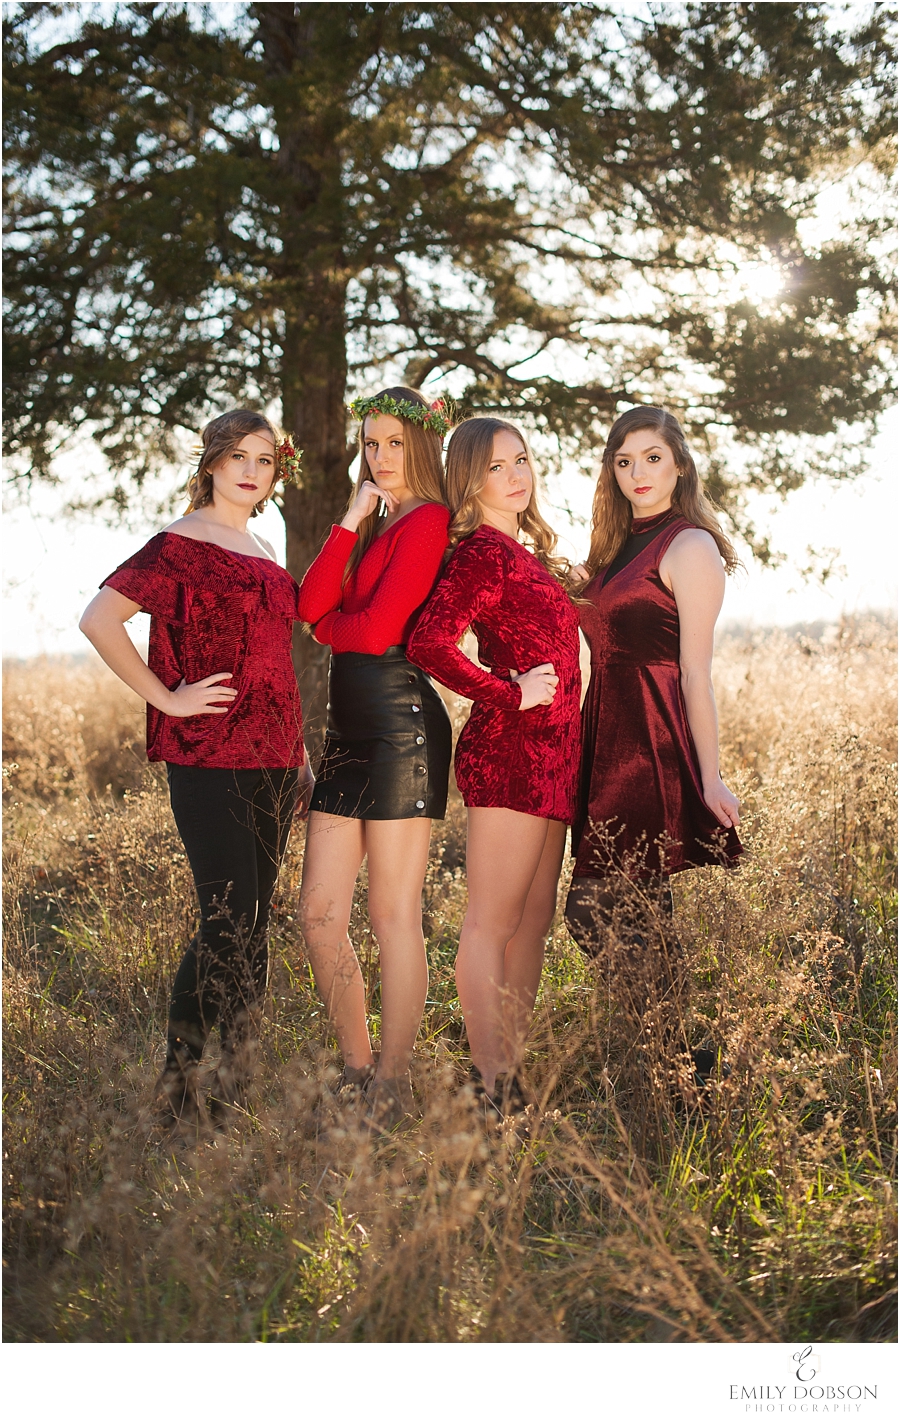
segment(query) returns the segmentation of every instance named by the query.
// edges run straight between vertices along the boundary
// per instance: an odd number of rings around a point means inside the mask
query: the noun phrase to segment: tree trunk
[[[335,4],[258,4],[254,9],[264,50],[279,148],[275,162],[277,184],[271,198],[281,210],[283,246],[276,273],[285,320],[282,361],[282,417],[303,453],[302,485],[286,488],[283,504],[287,535],[287,568],[299,580],[319,551],[333,522],[341,517],[350,489],[345,405],[347,368],[345,306],[348,278],[340,137],[347,120],[347,86],[356,69],[347,27],[347,6]],[[294,643],[294,658],[302,695],[307,742],[314,755],[324,732],[329,651],[298,627]],[[323,56],[342,56],[337,63]]]
[[[287,567],[299,581],[323,544],[333,523],[342,517],[350,488],[345,429],[345,368],[329,361],[322,351],[329,330],[320,328],[326,311],[320,302],[315,323],[319,328],[297,330],[285,349],[293,368],[284,378],[283,416],[286,427],[292,430],[304,454],[302,485],[286,488],[283,504],[286,525]],[[294,659],[300,685],[308,746],[312,749],[320,742],[325,726],[326,685],[329,650],[316,642],[309,631],[298,626],[294,638]],[[343,302],[339,307],[342,328]]]

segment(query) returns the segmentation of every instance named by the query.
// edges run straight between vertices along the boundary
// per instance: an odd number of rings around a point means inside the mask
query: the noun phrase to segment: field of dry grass
[[[100,668],[49,661],[7,666],[4,710],[6,829],[5,1107],[5,1340],[21,1342],[419,1341],[883,1341],[893,1339],[896,1045],[895,646],[891,628],[859,621],[817,642],[776,634],[725,640],[716,663],[726,777],[743,798],[748,859],[738,872],[694,871],[675,882],[677,929],[691,972],[691,1037],[724,1044],[734,1070],[705,1117],[682,1115],[673,1107],[650,1036],[639,1035],[556,921],[527,1064],[542,1112],[530,1138],[487,1138],[457,1094],[468,1063],[451,969],[465,899],[461,802],[436,830],[425,900],[432,984],[414,1072],[424,1118],[406,1134],[372,1143],[344,1125],[329,1096],[339,1063],[305,959],[295,915],[303,839],[297,830],[283,875],[274,926],[272,983],[256,1106],[227,1136],[172,1153],[152,1137],[146,1109],[160,1062],[168,985],[194,920],[190,880],[159,770],[143,764],[141,707]],[[360,907],[353,926],[376,1005],[376,962]]]

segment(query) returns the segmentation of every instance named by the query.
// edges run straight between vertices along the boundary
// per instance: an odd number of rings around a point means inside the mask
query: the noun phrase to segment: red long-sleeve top
[[[347,563],[359,536],[335,524],[327,541],[301,582],[299,597],[299,616],[313,626],[314,637],[337,653],[354,652],[381,655],[389,647],[407,644],[423,604],[434,586],[448,542],[449,509],[441,503],[427,502],[404,515],[372,541],[351,575],[344,581]]]

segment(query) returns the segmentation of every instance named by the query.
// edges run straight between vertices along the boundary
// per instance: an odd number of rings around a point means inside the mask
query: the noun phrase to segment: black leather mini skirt
[[[397,645],[379,656],[353,652],[331,654],[326,739],[311,803],[311,810],[362,819],[444,818],[446,809],[452,745],[451,723],[444,704],[427,675],[407,660],[404,648]]]

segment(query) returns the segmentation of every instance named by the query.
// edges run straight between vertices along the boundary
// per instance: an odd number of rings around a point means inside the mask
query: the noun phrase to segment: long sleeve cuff
[[[315,625],[313,629],[313,636],[319,643],[330,646],[332,642],[332,638],[333,626],[338,617],[339,611],[334,610],[324,615]]]

